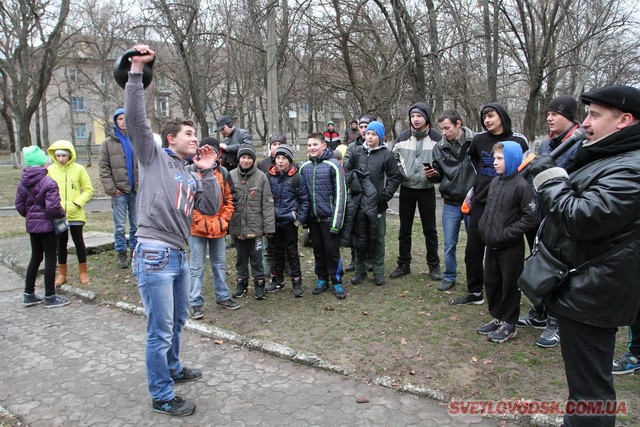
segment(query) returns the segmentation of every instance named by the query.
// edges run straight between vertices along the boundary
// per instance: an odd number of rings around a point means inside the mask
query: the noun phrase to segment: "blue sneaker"
[[[24,293],[23,302],[24,307],[32,306],[43,303],[44,299],[38,296],[34,293],[28,294],[30,293]]]
[[[67,300],[58,296],[59,295],[53,295],[51,296],[45,297],[44,303],[44,307],[47,308],[55,308],[65,306],[71,303]]]
[[[549,317],[547,321],[547,326],[542,334],[536,342],[537,345],[544,348],[550,348],[556,346],[560,340],[558,324],[557,320],[551,317]]]
[[[631,353],[627,352],[621,357],[613,362],[612,373],[616,375],[622,374],[633,373],[637,371],[640,373],[640,361],[638,357],[632,355]]]
[[[337,283],[333,285],[332,286],[332,291],[337,298],[340,299],[345,299],[347,295],[342,284],[341,283]]]
[[[316,295],[321,293],[328,289],[329,285],[327,280],[321,279],[317,279],[316,284],[313,290],[312,289],[312,294]]]

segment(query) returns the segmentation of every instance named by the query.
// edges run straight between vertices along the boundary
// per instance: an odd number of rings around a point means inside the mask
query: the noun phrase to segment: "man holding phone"
[[[454,110],[446,110],[439,116],[438,120],[443,136],[433,149],[433,157],[432,164],[424,163],[425,173],[431,182],[440,184],[439,189],[444,202],[442,214],[442,221],[444,237],[444,255],[445,269],[442,282],[437,289],[441,291],[446,291],[454,286],[457,276],[456,248],[461,224],[464,221],[465,231],[469,224],[469,216],[461,213],[461,206],[466,194],[473,185],[475,178],[475,171],[467,152],[474,135],[468,127],[463,126],[461,114]]]
[[[432,118],[431,108],[424,102],[418,102],[411,107],[409,111],[410,128],[402,132],[396,140],[392,151],[402,176],[399,199],[399,216],[400,220],[399,241],[399,254],[397,268],[390,274],[390,278],[396,278],[410,273],[412,234],[412,228],[417,205],[420,216],[423,233],[426,241],[427,261],[430,276],[432,280],[442,280],[438,250],[438,240],[436,224],[436,202],[435,187],[428,179],[425,173],[424,164],[432,161],[432,149],[442,137],[440,133],[431,128]]]

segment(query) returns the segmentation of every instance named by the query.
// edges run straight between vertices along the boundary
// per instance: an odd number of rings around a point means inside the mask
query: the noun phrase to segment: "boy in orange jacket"
[[[191,309],[191,318],[200,319],[204,317],[203,309],[204,299],[202,295],[202,290],[207,244],[209,248],[209,256],[212,272],[212,276],[216,300],[216,304],[220,307],[232,310],[237,309],[241,306],[230,298],[228,286],[226,282],[226,260],[225,239],[228,229],[228,224],[234,211],[232,192],[232,184],[229,173],[217,160],[213,172],[220,186],[221,192],[221,204],[217,215],[204,215],[194,208],[191,235],[189,239],[190,255],[190,293],[189,297]],[[213,147],[215,154],[219,155],[219,144],[216,138],[203,138],[199,146],[209,145]]]

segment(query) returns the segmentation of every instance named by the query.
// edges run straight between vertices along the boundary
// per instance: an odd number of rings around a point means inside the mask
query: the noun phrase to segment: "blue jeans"
[[[116,196],[112,196],[111,199],[113,213],[114,229],[115,252],[127,252],[127,242],[125,232],[127,216],[127,211],[129,218],[129,247],[133,252],[137,243],[137,239],[135,235],[137,231],[137,217],[136,204],[137,192],[133,192]]]
[[[226,246],[224,237],[216,238],[209,238],[197,236],[190,236],[189,240],[190,254],[190,293],[189,298],[190,306],[195,307],[201,307],[204,303],[204,299],[202,296],[202,290],[205,265],[207,242],[209,247],[209,256],[215,293],[216,302],[222,302],[230,299],[229,290],[226,281]]]
[[[446,203],[443,205],[442,218],[444,241],[444,247],[445,269],[443,276],[445,281],[455,282],[457,274],[456,248],[458,241],[461,222],[465,223],[465,230],[468,229],[470,217],[462,213],[459,206],[451,205]]]
[[[175,395],[172,388],[173,382],[169,371],[178,372],[182,371],[179,355],[181,333],[189,314],[189,269],[185,251],[158,245],[139,244],[135,249],[132,265],[133,272],[136,278],[147,318],[147,330],[146,363],[149,391],[153,400],[164,401],[171,400]]]

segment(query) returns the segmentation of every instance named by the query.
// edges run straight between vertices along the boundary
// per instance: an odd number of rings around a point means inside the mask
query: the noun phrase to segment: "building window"
[[[74,123],[74,134],[76,139],[84,139],[88,138],[87,125],[86,123]]]
[[[72,107],[73,112],[84,112],[86,111],[86,107],[85,98],[83,97],[71,97],[71,101]]]
[[[84,82],[85,78],[84,74],[82,73],[80,69],[76,67],[72,71],[71,69],[70,78],[74,83],[80,83]]]
[[[306,121],[302,121],[300,130],[302,134],[307,134],[308,132],[308,122]]]
[[[215,135],[217,127],[216,124],[216,122],[207,122],[208,134],[211,135]]]
[[[156,98],[156,112],[159,117],[168,117],[169,115],[169,102],[168,97],[164,96],[161,96]]]
[[[303,113],[308,113],[309,111],[309,105],[307,101],[301,101],[300,104],[300,111]]]
[[[166,78],[164,73],[156,73],[154,77],[154,82],[158,87],[162,87],[166,86]]]

